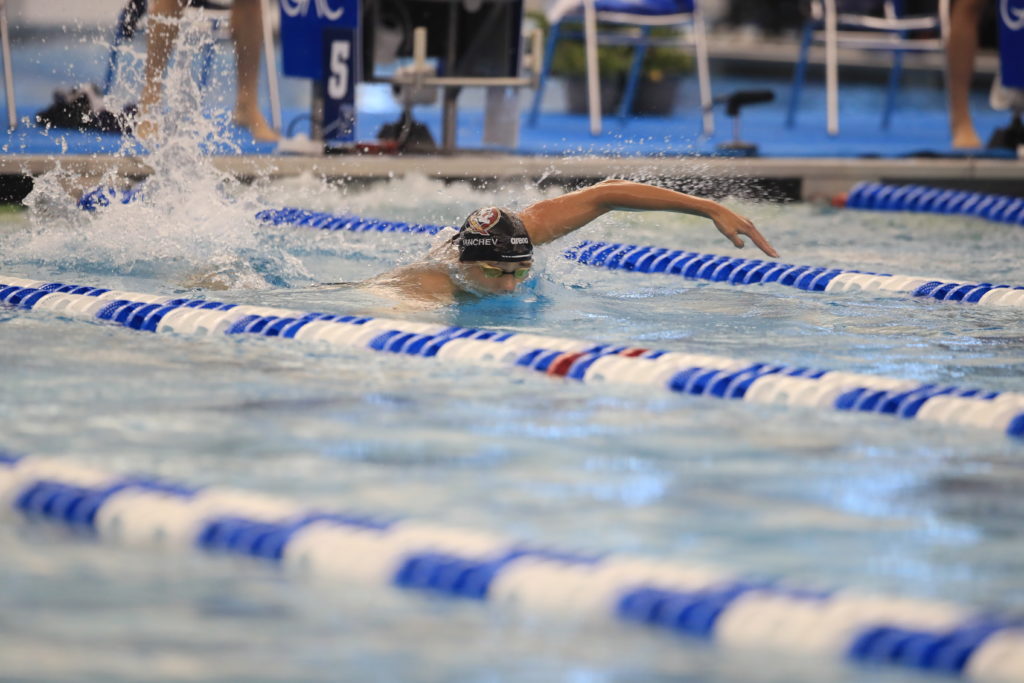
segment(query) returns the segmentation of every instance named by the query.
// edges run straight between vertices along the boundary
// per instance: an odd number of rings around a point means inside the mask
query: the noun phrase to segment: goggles
[[[507,275],[511,275],[518,280],[523,280],[530,274],[531,267],[523,267],[512,270],[508,270],[485,264],[476,264],[486,278],[495,279]]]

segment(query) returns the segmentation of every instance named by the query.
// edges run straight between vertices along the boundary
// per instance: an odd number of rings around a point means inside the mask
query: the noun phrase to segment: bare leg
[[[142,139],[150,139],[154,137],[158,128],[154,112],[159,108],[162,95],[164,75],[174,42],[178,33],[178,22],[173,20],[180,18],[185,5],[185,0],[152,0],[149,10],[148,43],[145,70],[145,81],[139,104],[139,120],[135,128],[135,135]]]
[[[235,0],[231,12],[231,26],[236,55],[237,75],[237,93],[234,119],[237,124],[247,127],[257,141],[275,141],[279,139],[278,133],[272,129],[259,108],[258,93],[262,38],[262,16],[260,0]]]
[[[970,85],[974,70],[974,62],[978,44],[978,28],[982,13],[989,0],[955,0],[951,12],[951,22],[949,40],[947,48],[949,106],[952,141],[952,147],[963,149],[979,149],[982,144],[973,124],[969,104]]]

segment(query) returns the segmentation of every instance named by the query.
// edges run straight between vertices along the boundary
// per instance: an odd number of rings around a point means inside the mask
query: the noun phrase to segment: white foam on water
[[[264,288],[310,277],[300,260],[270,245],[265,234],[257,230],[258,192],[215,168],[210,152],[218,149],[239,150],[230,137],[230,112],[206,109],[188,59],[171,60],[165,82],[165,106],[152,117],[159,128],[144,160],[154,171],[144,183],[144,199],[127,204],[115,203],[89,214],[77,208],[77,195],[98,186],[126,188],[131,181],[111,171],[99,178],[85,178],[62,166],[37,178],[32,192],[24,202],[30,208],[31,229],[8,236],[2,247],[9,260],[40,264],[55,269],[150,277],[181,285],[217,288]],[[192,55],[210,38],[200,19],[182,19],[179,51]],[[128,159],[138,151],[138,142],[126,136],[118,155]]]

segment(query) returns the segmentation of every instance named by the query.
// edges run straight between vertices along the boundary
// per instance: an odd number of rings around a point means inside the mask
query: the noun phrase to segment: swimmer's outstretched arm
[[[777,257],[777,252],[759,232],[750,220],[711,200],[696,197],[665,188],[624,180],[606,180],[592,186],[555,198],[538,202],[518,213],[534,243],[541,244],[555,240],[585,225],[611,210],[658,210],[685,213],[711,219],[719,231],[737,247],[742,248],[744,243],[740,235],[745,235],[767,255]]]

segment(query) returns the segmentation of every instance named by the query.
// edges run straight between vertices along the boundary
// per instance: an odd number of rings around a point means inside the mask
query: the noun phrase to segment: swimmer
[[[556,198],[539,201],[518,212],[503,208],[481,208],[470,214],[458,232],[448,227],[423,261],[401,267],[370,279],[361,284],[395,290],[405,298],[440,303],[450,303],[466,296],[512,294],[529,277],[533,264],[533,247],[556,240],[586,225],[607,212],[615,210],[653,210],[677,212],[709,218],[720,232],[738,248],[745,246],[741,236],[746,236],[768,256],[777,257],[777,253],[750,220],[715,202],[668,189],[631,181],[610,179]]]

